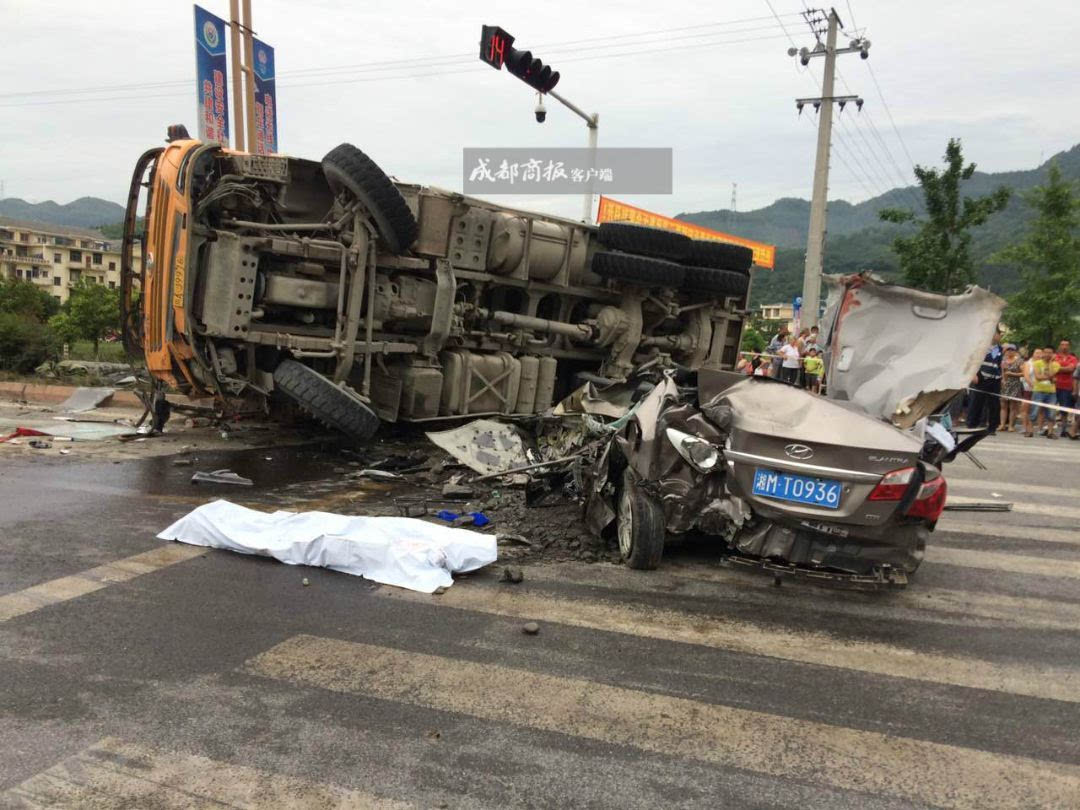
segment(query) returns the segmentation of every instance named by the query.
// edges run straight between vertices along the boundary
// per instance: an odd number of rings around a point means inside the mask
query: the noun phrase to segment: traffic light
[[[480,46],[480,59],[496,69],[501,69],[505,63],[508,71],[539,92],[546,93],[552,90],[559,81],[560,74],[527,51],[513,48],[515,38],[499,27],[483,25]]]

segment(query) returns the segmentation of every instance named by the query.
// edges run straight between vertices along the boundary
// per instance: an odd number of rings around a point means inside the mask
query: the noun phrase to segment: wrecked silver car
[[[619,420],[586,485],[586,516],[591,528],[598,533],[614,522],[621,555],[631,567],[649,569],[659,565],[667,535],[695,532],[718,538],[733,560],[788,572],[881,584],[902,584],[919,567],[929,537],[945,505],[947,487],[941,466],[984,436],[979,432],[960,442],[934,415],[970,381],[996,328],[1004,301],[977,287],[957,296],[934,295],[883,283],[865,275],[829,279],[831,290],[825,320],[827,397],[776,380],[707,369],[659,374],[638,383],[634,402]],[[592,391],[577,399],[587,413],[591,403],[604,400],[604,392]],[[623,398],[632,386],[623,386],[607,399]]]

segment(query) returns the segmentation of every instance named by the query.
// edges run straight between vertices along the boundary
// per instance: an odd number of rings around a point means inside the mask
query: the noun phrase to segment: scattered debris
[[[462,515],[446,510],[440,510],[433,515],[439,519],[451,523],[456,526],[473,525],[478,527],[482,527],[490,523],[490,519],[481,512],[472,512]]]
[[[469,530],[446,527],[420,520],[395,517],[350,516],[325,512],[260,512],[219,499],[199,507],[161,532],[157,538],[271,557],[285,563],[323,567],[363,577],[382,583],[429,593],[453,583],[452,574],[476,570],[497,560],[495,537]]]
[[[1012,510],[1013,502],[964,502],[962,503],[946,503],[944,509],[947,511],[997,512],[1008,512]]]
[[[78,387],[65,401],[58,406],[59,411],[67,413],[78,413],[93,410],[108,401],[115,394],[115,389],[111,388]]]
[[[59,452],[62,455],[67,455],[71,453],[71,449],[60,449]]]
[[[302,585],[306,587],[311,585],[310,584],[310,580],[306,577],[305,576],[302,580]]]
[[[7,442],[12,442],[12,440],[22,437],[45,436],[50,436],[50,434],[36,429],[23,427],[17,427],[13,432],[4,437],[0,438],[0,443]]]
[[[527,466],[530,461],[522,436],[515,426],[489,419],[478,419],[472,422],[450,430],[425,434],[433,443],[476,472],[488,475],[510,471],[514,467]]]
[[[500,581],[518,584],[522,582],[524,578],[523,569],[516,567],[505,567],[500,578]]]
[[[172,465],[177,467],[186,466],[190,466],[193,464],[193,460],[189,458],[177,458],[172,461]]]
[[[29,442],[29,446],[35,449],[50,449],[53,445],[49,442],[44,440],[38,439],[34,439]]]
[[[248,486],[253,486],[253,481],[227,469],[222,469],[210,472],[197,472],[192,475],[191,483],[215,483]]]
[[[522,630],[524,634],[531,635],[537,635],[540,629],[539,624],[535,622],[527,622],[522,626]]]
[[[353,474],[357,477],[364,477],[376,480],[392,481],[397,480],[402,480],[403,476],[399,474],[387,471],[377,469],[367,468]]]
[[[465,500],[471,498],[475,495],[476,491],[475,487],[465,484],[451,482],[444,485],[441,492],[443,496],[448,498]]]
[[[509,543],[518,544],[531,547],[533,545],[524,535],[516,534],[501,533],[496,535],[496,539],[498,543]]]

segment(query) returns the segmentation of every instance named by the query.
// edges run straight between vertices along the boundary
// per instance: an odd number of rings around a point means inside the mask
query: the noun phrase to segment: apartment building
[[[794,317],[794,309],[792,304],[779,303],[775,304],[760,305],[760,318],[764,320],[773,321],[791,321]]]
[[[27,280],[40,285],[61,302],[67,301],[71,287],[83,279],[114,288],[120,286],[120,239],[109,239],[99,232],[86,229],[23,221],[0,217],[0,276]],[[135,263],[139,268],[139,256],[136,252]]]

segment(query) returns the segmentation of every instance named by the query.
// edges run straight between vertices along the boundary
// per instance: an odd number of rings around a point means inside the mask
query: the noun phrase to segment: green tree
[[[100,284],[91,283],[83,278],[71,291],[66,314],[71,332],[85,339],[93,341],[95,358],[99,358],[99,341],[110,331],[120,329],[119,291]]]
[[[29,317],[39,322],[43,322],[60,310],[60,304],[56,299],[38,285],[22,279],[8,278],[0,278],[0,312],[17,314]]]
[[[885,208],[878,213],[882,220],[899,224],[913,222],[919,229],[913,236],[898,236],[893,243],[906,284],[931,292],[948,293],[960,290],[975,281],[975,268],[970,254],[971,228],[982,224],[993,214],[1002,210],[1008,202],[1011,190],[1002,186],[990,194],[979,198],[961,197],[960,183],[972,177],[976,167],[974,163],[964,166],[960,140],[950,138],[945,155],[946,168],[942,171],[934,168],[915,166],[915,174],[922,189],[927,217],[920,219],[909,209]]]
[[[1011,335],[1020,340],[1044,346],[1054,345],[1063,338],[1072,339],[1077,333],[1080,308],[1080,197],[1074,184],[1065,179],[1056,163],[1050,167],[1046,184],[1035,188],[1022,197],[1037,214],[1024,240],[1001,251],[995,258],[1017,270],[1023,282],[1022,290],[1010,298],[1005,317]]]

